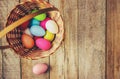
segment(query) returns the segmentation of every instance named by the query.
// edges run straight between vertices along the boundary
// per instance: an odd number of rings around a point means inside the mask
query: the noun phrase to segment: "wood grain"
[[[105,0],[79,0],[79,11],[78,28],[78,44],[79,60],[79,79],[105,79],[105,16],[106,18],[105,13],[106,9],[105,8]]]
[[[3,65],[2,64],[2,50],[0,50],[0,79],[2,79],[2,74],[3,76],[2,69]],[[5,12],[5,5],[4,8],[3,9],[1,8],[0,9],[0,12],[2,12],[0,16],[1,17],[3,18],[4,13],[1,11],[4,10]],[[4,25],[4,23],[3,25],[4,21],[0,21],[0,30],[4,29],[3,28],[2,26]],[[0,6],[1,4],[0,8],[1,6],[2,7],[3,7],[3,3],[4,5],[3,1],[0,1]],[[0,46],[2,46],[2,39],[0,39]],[[1,20],[1,19],[0,18],[0,20]]]
[[[79,57],[78,58],[79,54],[77,47],[78,45],[78,38],[77,40],[79,32],[77,31],[78,23],[78,2],[73,0],[69,0],[69,1],[67,0],[63,0],[65,1],[61,3],[64,4],[63,10],[64,9],[63,15],[64,19],[66,33],[65,31],[65,53],[64,58],[65,56],[64,62],[65,74],[64,72],[65,76],[65,79],[78,79],[79,77],[79,61],[78,63]]]
[[[15,55],[13,50],[7,49],[5,50],[3,50],[2,55],[2,78],[5,79],[20,79],[20,59]],[[0,13],[1,11],[3,18],[2,16],[0,21],[4,24],[5,24],[7,16],[6,18],[7,14],[8,16],[9,11],[11,11],[11,9],[19,2],[16,0],[12,0],[12,2],[8,0],[5,0],[1,1],[2,6],[1,4],[2,7],[0,7]],[[4,45],[8,44],[5,37],[2,39],[2,45]],[[5,3],[9,3],[9,5],[7,4]],[[15,75],[16,74],[18,75]]]
[[[107,64],[107,70],[106,68],[107,73],[106,74],[107,78],[105,79],[120,79],[120,45],[119,47],[120,43],[120,0],[107,0],[107,56],[106,60],[107,58],[107,62],[106,66]]]
[[[2,50],[0,50],[0,78],[2,78],[2,66],[3,68],[2,63]],[[2,44],[0,39],[0,46]]]
[[[0,50],[0,78],[2,78],[2,50]],[[4,23],[0,22],[0,31],[2,28],[1,26],[3,26],[3,24]],[[0,46],[2,46],[2,40],[0,38]],[[1,8],[0,10],[1,12]]]
[[[120,47],[119,49],[120,41],[120,27],[119,29],[120,23],[120,0],[53,0],[49,0],[49,2],[57,7],[60,11],[64,20],[65,26],[65,37],[64,41],[59,49],[52,56],[45,58],[37,60],[33,60],[21,59],[19,57],[15,55],[13,50],[9,49],[4,50],[0,50],[0,79],[120,79]],[[13,7],[20,2],[26,0],[0,0],[0,25],[2,29],[5,22],[8,14]],[[38,76],[33,74],[32,71],[32,67],[38,63],[46,63],[51,66],[51,69],[45,74]],[[4,45],[8,44],[5,37],[0,41],[0,45]],[[107,20],[107,29],[106,26],[106,18]],[[107,17],[106,14],[106,8],[107,10]],[[107,5],[106,6],[106,1],[107,1]],[[107,36],[106,34],[107,31]],[[106,48],[105,46],[106,43]]]

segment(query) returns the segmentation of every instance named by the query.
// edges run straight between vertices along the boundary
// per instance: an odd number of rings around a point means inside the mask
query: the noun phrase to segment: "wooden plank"
[[[107,0],[107,41],[106,40],[107,44],[106,47],[107,45],[106,49],[107,47],[107,51],[106,58],[107,56],[106,60],[107,59],[106,69],[107,67],[106,72],[106,79],[114,79],[114,41],[115,43],[114,38],[115,33],[112,31],[116,31],[112,29],[115,27],[112,27],[116,24],[113,24],[115,23],[114,19],[115,19],[115,15],[116,15],[115,11],[114,12],[112,8],[113,8],[115,9],[116,7],[115,3],[116,5],[116,0],[115,1]],[[108,14],[109,11],[111,13]],[[111,21],[114,21],[114,23],[113,22]]]
[[[105,79],[105,1],[103,0],[80,0],[76,1],[72,0],[50,0],[50,2],[59,8],[63,15],[62,14],[65,24],[65,30],[66,28],[65,37],[65,42],[63,42],[61,46],[56,52],[56,53],[51,56],[50,57],[50,63],[49,61],[49,57],[37,60],[33,60],[21,59],[21,61],[20,60],[17,56],[14,56],[13,51],[9,50],[11,49],[5,50],[3,52],[3,67],[1,65],[0,68],[3,68],[3,77],[5,79]],[[32,67],[38,63],[46,63],[51,65],[51,71],[39,76],[33,74],[32,71]],[[0,11],[1,12],[9,12],[10,9],[16,4],[15,0],[11,1],[7,0],[2,0],[10,3],[8,10],[5,7],[5,11]],[[111,40],[111,36],[115,33],[111,34],[110,34],[108,42],[111,42],[108,44],[112,44],[111,43],[114,39]],[[117,79],[119,78],[118,71],[115,71],[116,75],[115,73]],[[7,44],[6,41],[3,41],[3,45]],[[113,31],[113,27],[112,29],[110,29],[109,33]],[[22,72],[21,73],[20,69],[20,65],[22,70]],[[115,19],[111,20],[113,21],[110,20],[110,22],[114,21]],[[117,40],[118,36],[117,38],[118,34],[115,37]],[[118,66],[119,63],[116,63],[116,66]],[[116,43],[113,45],[115,46],[118,44]],[[113,53],[108,53],[111,54],[113,57]],[[113,70],[117,69],[113,67]],[[114,60],[117,61],[116,57]],[[110,49],[108,50],[114,50],[112,49],[114,48]],[[4,7],[1,8],[4,10]],[[1,5],[5,4],[5,2]],[[112,57],[110,60],[112,59],[112,61],[113,61]],[[113,65],[115,62],[111,64]],[[116,52],[115,57],[117,54]],[[108,73],[107,74],[111,77]],[[6,16],[3,17],[6,18]],[[4,23],[4,22],[5,21],[1,22]],[[2,39],[5,40],[5,38]],[[21,65],[19,63],[21,62]],[[2,63],[1,61],[0,64]],[[112,78],[107,78],[110,79]]]
[[[0,48],[0,79],[2,79],[2,50]],[[3,26],[3,24],[4,23],[0,22],[0,31],[2,28],[1,26]],[[2,44],[2,40],[0,38],[0,47]],[[0,7],[0,11],[1,13],[1,9]]]
[[[59,49],[54,53],[56,54],[51,55],[50,58],[50,67],[51,65],[50,74],[50,79],[64,79],[64,68],[65,70],[64,65],[65,65],[64,62],[64,52],[65,54],[64,49],[64,42]]]
[[[49,79],[49,71],[45,74],[44,74],[37,76],[39,75],[34,75],[32,71],[33,66],[38,63],[45,63],[49,65],[49,57],[45,57],[47,58],[42,58],[38,60],[33,60],[21,59],[22,75],[22,79]],[[22,1],[26,1],[24,0],[19,0]]]
[[[120,1],[118,0],[107,0],[107,67],[106,72],[107,70],[106,74],[107,78],[105,79],[120,79],[120,45],[119,47],[120,41]]]
[[[0,50],[0,79],[2,79],[2,66],[3,68],[2,63],[2,50]],[[1,39],[0,41],[0,46],[1,44]]]
[[[105,79],[105,16],[105,0],[79,0],[79,6],[78,4],[79,11],[78,28],[78,44],[79,60],[79,79]]]
[[[64,60],[64,53],[65,55],[64,48],[64,42],[63,42],[59,49],[52,55],[50,57],[50,64],[51,68],[50,73],[50,79],[64,79],[64,68],[65,70],[64,66],[65,68],[64,63],[65,65]],[[61,4],[64,2],[60,0],[49,0],[50,3],[59,9],[62,15],[63,15],[63,5],[65,4]]]
[[[4,21],[2,21],[4,17],[4,15],[3,17],[5,10],[6,12],[5,6],[2,5],[6,4],[2,1],[0,1],[0,8],[1,6],[0,11],[1,13],[0,18],[1,16],[0,21],[0,30],[2,30],[4,28],[2,27],[4,24],[3,25]],[[2,70],[2,66],[3,68],[2,63],[2,50],[0,50],[0,79],[2,79],[2,74],[3,76]],[[0,39],[0,47],[2,44],[2,39]]]
[[[79,61],[78,63],[79,57],[78,58],[79,54],[79,53],[77,49],[78,42],[77,38],[78,38],[77,34],[78,34],[77,30],[78,14],[77,15],[78,11],[78,10],[73,8],[72,6],[73,9],[71,9],[67,10],[67,8],[64,12],[64,16],[65,14],[64,18],[66,18],[65,21],[66,24],[65,25],[66,32],[65,35],[65,79],[78,79],[79,77]],[[70,3],[72,3],[71,1]]]
[[[20,79],[20,61],[19,57],[15,55],[13,50],[9,49],[5,49],[7,50],[3,50],[2,55],[2,60],[3,58],[2,62],[3,60],[2,65],[3,65],[2,70],[3,70],[2,73],[2,78],[5,79]],[[1,3],[3,7],[0,7],[1,11],[0,12],[1,12],[3,17],[1,18],[1,22],[3,22],[5,24],[7,16],[9,13],[11,9],[13,9],[18,2],[17,0],[11,0],[13,1],[8,0],[5,0],[1,1]],[[8,44],[5,37],[2,39],[2,45],[7,45]],[[7,4],[5,3],[9,3],[9,5]]]
[[[2,66],[3,68],[2,63],[2,50],[0,50],[0,79],[2,79]],[[0,39],[0,41],[0,46],[2,43]]]
[[[79,57],[78,58],[79,54],[77,47],[78,45],[78,34],[79,32],[77,31],[78,23],[78,4],[77,0],[64,0],[64,1],[62,0],[61,2],[61,6],[64,6],[62,7],[63,9],[63,14],[65,29],[65,47],[64,52],[65,50],[64,55],[64,63],[63,61],[64,65],[64,69],[65,67],[64,72],[64,79],[78,79],[79,77],[79,61],[78,63]]]
[[[0,30],[2,30],[4,25],[5,18],[6,14],[4,13],[6,10],[5,2],[7,2],[2,0],[0,2],[0,13],[1,11],[0,18],[1,16],[0,21]],[[2,74],[3,76],[2,69],[3,65],[2,64],[2,50],[0,50],[0,79],[2,79]],[[2,46],[2,39],[0,39],[0,46]]]

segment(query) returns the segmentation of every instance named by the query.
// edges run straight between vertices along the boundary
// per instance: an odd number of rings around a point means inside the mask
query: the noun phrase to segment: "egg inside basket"
[[[21,57],[27,58],[30,59],[37,59],[39,58],[48,56],[55,52],[60,45],[63,39],[64,34],[64,30],[63,23],[62,19],[58,10],[54,10],[52,11],[48,11],[44,12],[48,15],[46,16],[50,18],[57,24],[58,28],[58,32],[55,35],[55,37],[53,41],[51,42],[52,44],[51,48],[48,50],[43,50],[39,49],[35,44],[32,48],[26,48],[23,44],[21,40],[23,33],[24,33],[23,30],[22,31],[19,27],[17,28],[16,28],[8,33],[7,33],[6,37],[8,42],[11,47],[15,52],[17,54]],[[44,9],[49,7],[54,8],[56,8],[52,6],[52,5],[44,1],[35,1],[29,0],[31,1],[28,1],[18,4],[10,13],[7,20],[6,26],[10,25],[11,24],[23,17],[31,13],[31,11],[36,10]]]

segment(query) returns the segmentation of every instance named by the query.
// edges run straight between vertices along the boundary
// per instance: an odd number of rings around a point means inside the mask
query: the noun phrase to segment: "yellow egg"
[[[46,36],[45,34],[44,39],[51,41],[54,39],[55,35],[48,31],[46,31]]]

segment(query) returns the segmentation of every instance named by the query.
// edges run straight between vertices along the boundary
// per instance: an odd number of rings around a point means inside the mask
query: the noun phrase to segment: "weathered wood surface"
[[[2,63],[0,63],[1,64],[2,64],[2,78],[5,79],[20,79],[21,78],[20,73],[20,59],[21,58],[17,57],[16,56],[13,52],[13,50],[9,49],[5,49],[7,50],[2,50],[1,56],[2,54],[2,60],[1,58],[2,62]],[[3,26],[2,28],[4,28],[4,26],[6,20],[9,13],[14,7],[17,3],[18,5],[18,1],[20,0],[11,0],[13,1],[7,0],[0,0],[0,7],[1,5],[0,10],[0,14],[1,12],[0,16],[2,16],[0,18],[1,26]],[[7,45],[8,43],[7,44],[6,39],[5,36],[2,40],[2,45]]]
[[[78,44],[79,60],[79,79],[105,79],[105,16],[105,0],[79,0],[79,9],[78,30]]]
[[[107,71],[106,76],[107,74],[107,79],[120,79],[120,0],[107,0],[107,59],[106,57],[107,61],[107,69],[106,69]]]
[[[105,28],[106,18],[105,13],[106,7],[106,1],[104,0],[49,0],[50,3],[55,5],[60,11],[64,20],[65,30],[65,38],[61,46],[56,52],[56,53],[49,57],[37,60],[29,60],[17,57],[11,49],[1,50],[0,51],[0,79],[105,79],[105,32],[106,32]],[[2,27],[5,22],[8,14],[13,7],[18,3],[26,0],[11,0],[13,1],[7,0],[0,0],[0,23],[1,29]],[[32,66],[38,63],[43,63],[47,63],[47,64],[51,66],[51,69],[45,74],[39,76],[35,75],[32,72]],[[0,43],[0,45],[4,45],[7,44],[4,37]]]

